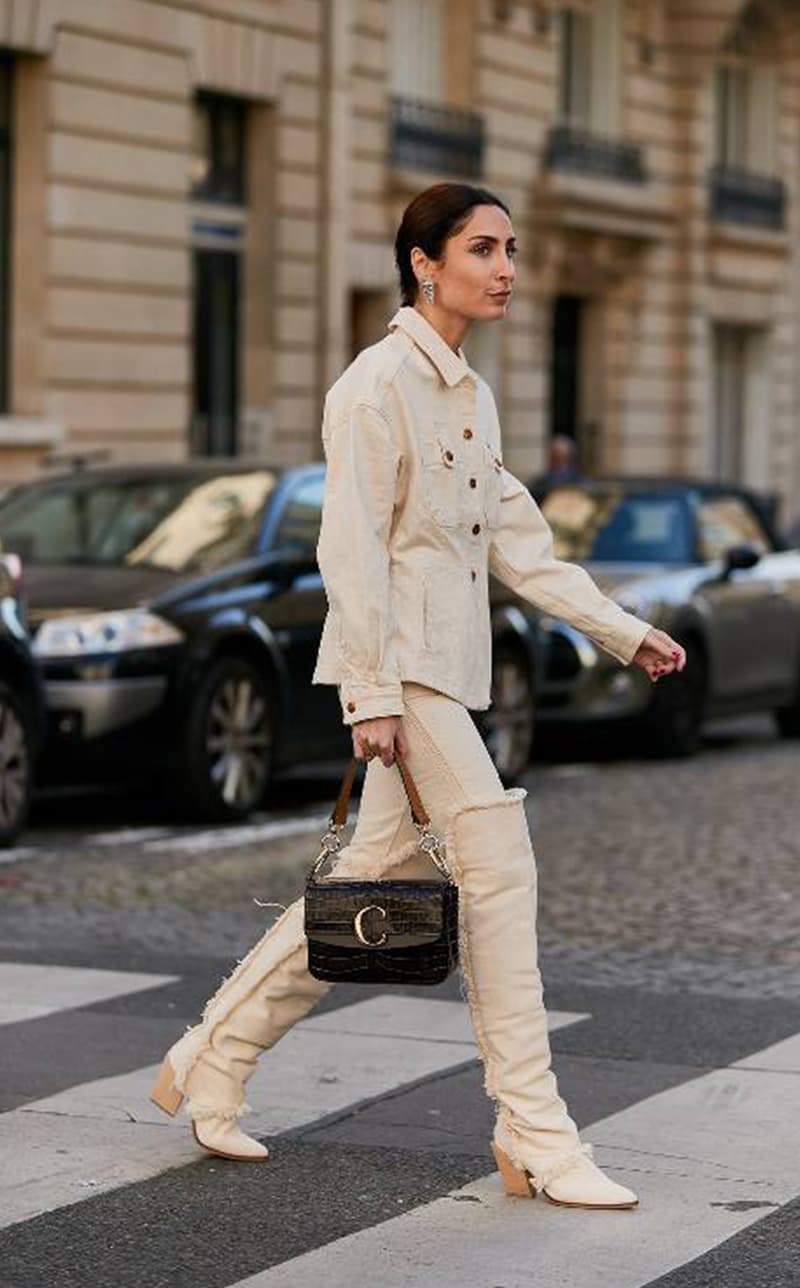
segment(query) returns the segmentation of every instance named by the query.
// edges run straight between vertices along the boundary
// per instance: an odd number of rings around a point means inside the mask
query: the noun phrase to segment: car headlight
[[[36,634],[33,646],[34,651],[38,657],[76,657],[89,654],[106,653],[119,653],[129,650],[157,647],[177,643],[183,639],[182,632],[165,620],[144,609],[110,612],[46,619]]]

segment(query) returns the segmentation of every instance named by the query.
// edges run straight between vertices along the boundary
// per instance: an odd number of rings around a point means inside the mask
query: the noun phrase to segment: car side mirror
[[[726,548],[723,557],[723,567],[721,576],[726,579],[733,570],[753,568],[761,558],[760,552],[754,547],[748,544],[742,544]]]

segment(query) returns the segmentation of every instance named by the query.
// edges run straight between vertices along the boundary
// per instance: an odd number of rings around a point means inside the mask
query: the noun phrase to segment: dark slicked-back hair
[[[411,265],[411,251],[416,245],[431,259],[440,261],[447,240],[462,230],[469,220],[473,208],[480,205],[497,205],[510,215],[509,207],[495,194],[484,188],[462,183],[443,182],[425,189],[414,198],[405,209],[395,239],[395,260],[399,277],[402,304],[413,305],[417,299],[419,287]]]

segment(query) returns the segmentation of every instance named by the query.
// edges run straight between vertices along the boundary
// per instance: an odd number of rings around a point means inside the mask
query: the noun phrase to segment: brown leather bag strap
[[[436,866],[450,882],[453,878],[444,859],[440,843],[429,827],[430,819],[422,803],[412,776],[400,754],[395,751],[395,762],[401,775],[414,822],[420,831],[419,848],[427,854]],[[347,821],[351,791],[358,765],[358,758],[352,757],[348,766],[337,801],[329,821],[329,829],[322,838],[322,849],[312,865],[308,877],[308,882],[314,882],[319,871],[329,857],[339,851],[341,842],[339,833]]]
[[[395,752],[395,764],[400,772],[414,821],[425,827],[430,821],[410,772],[401,755]],[[346,771],[340,792],[330,820],[332,824],[343,826],[347,822],[351,792],[359,762],[358,758],[352,757]]]

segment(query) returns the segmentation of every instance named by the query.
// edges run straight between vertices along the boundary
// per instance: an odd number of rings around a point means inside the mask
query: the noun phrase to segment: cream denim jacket
[[[483,710],[490,706],[491,642],[489,571],[524,599],[580,629],[620,662],[629,664],[650,627],[605,596],[582,567],[554,558],[551,530],[527,488],[503,466],[499,420],[490,387],[412,306],[402,306],[391,320],[387,337],[363,350],[328,391],[321,430],[327,468],[317,557],[329,604],[312,683],[337,683],[345,724],[403,712],[401,681],[410,679],[452,696],[468,708]]]

